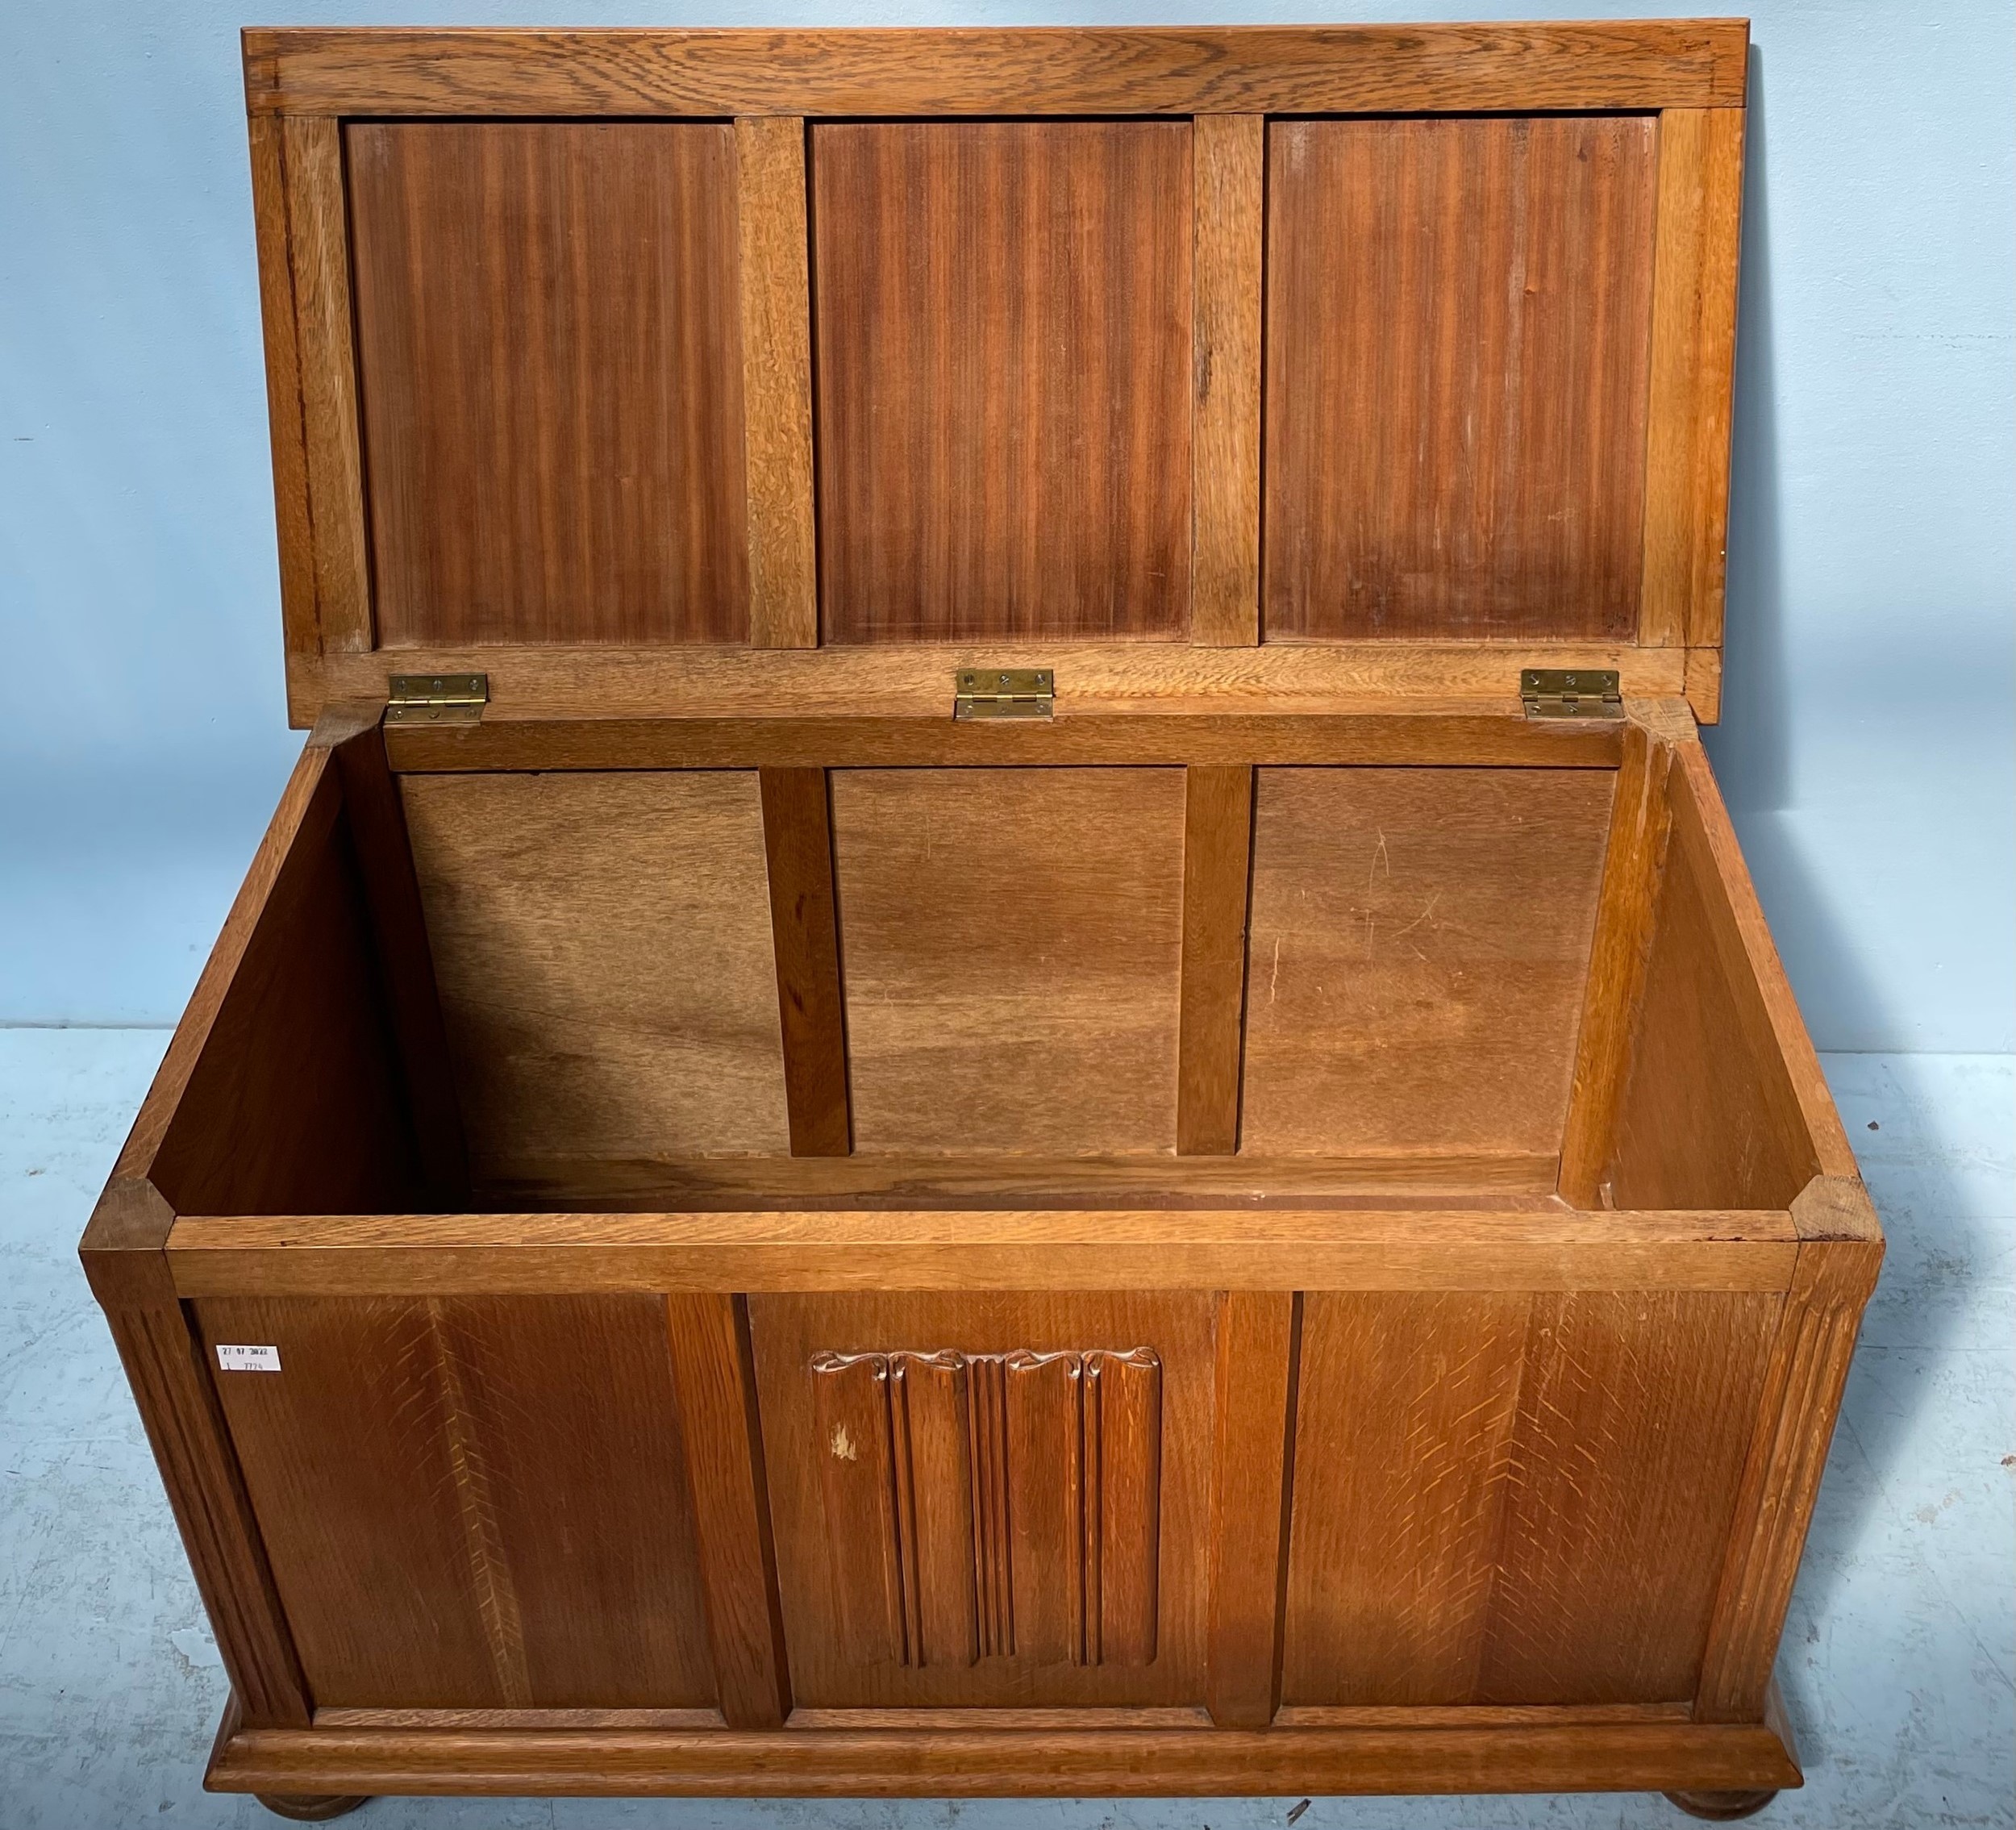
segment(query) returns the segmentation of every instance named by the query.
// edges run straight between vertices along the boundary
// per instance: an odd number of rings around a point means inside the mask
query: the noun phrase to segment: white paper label
[[[215,1349],[219,1369],[227,1372],[279,1372],[281,1369],[277,1346],[265,1344],[218,1344]]]

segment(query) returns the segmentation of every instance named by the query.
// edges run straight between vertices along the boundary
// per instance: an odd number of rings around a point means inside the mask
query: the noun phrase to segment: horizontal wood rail
[[[352,1728],[238,1731],[227,1721],[206,1778],[210,1788],[226,1791],[435,1794],[886,1796],[1263,1795],[1649,1790],[1681,1786],[1708,1790],[1797,1786],[1802,1777],[1782,1735],[1769,1723],[1725,1726],[1669,1722],[1406,1728],[1224,1729],[1084,1727],[1073,1729],[848,1730],[800,1728],[793,1720],[781,1733],[689,1731]]]
[[[1744,93],[1748,31],[1742,19],[1239,28],[836,31],[252,29],[244,34],[248,106],[252,114],[726,116],[759,114],[839,116],[1635,110],[1740,106]]]
[[[1769,1212],[1552,1214],[1417,1211],[1347,1213],[1239,1210],[1075,1213],[1053,1211],[340,1216],[178,1219],[166,1253],[180,1296],[925,1290],[1564,1290],[1645,1288],[1783,1290],[1791,1282],[1799,1246],[1790,1215]]]

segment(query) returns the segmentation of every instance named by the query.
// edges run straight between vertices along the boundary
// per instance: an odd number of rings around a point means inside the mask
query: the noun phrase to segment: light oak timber
[[[279,557],[284,644],[287,654],[319,652],[321,640],[313,550],[296,302],[285,159],[285,131],[278,119],[267,116],[250,125],[249,137]]]
[[[1210,1528],[1210,1581],[1206,1692],[1212,1719],[1220,1728],[1264,1728],[1272,1719],[1280,1702],[1284,1599],[1285,1593],[1302,1299],[1286,1291],[1226,1291],[1217,1303],[1215,1440]]]
[[[1660,115],[1656,261],[1639,640],[1648,644],[1685,644],[1719,651],[1722,634],[1727,504],[1743,173],[1743,115],[1740,110],[1669,108]]]
[[[373,718],[367,726],[335,747],[344,805],[368,905],[388,1011],[403,1072],[407,1107],[426,1182],[444,1207],[466,1203],[469,1190],[468,1153],[427,932],[399,790],[388,766],[382,729]]]
[[[289,115],[281,122],[289,240],[297,318],[296,344],[301,381],[309,514],[321,649],[323,654],[369,651],[375,639],[369,578],[341,129],[333,115]]]
[[[1801,1771],[1770,1725],[1653,1722],[1597,1724],[1244,1730],[1084,1727],[1073,1731],[790,1730],[783,1735],[726,1732],[549,1732],[352,1729],[241,1730],[222,1739],[205,1780],[214,1790],[543,1795],[895,1796],[1269,1795],[1781,1788],[1802,1784]]]
[[[1696,719],[1702,725],[1713,725],[1719,722],[1722,685],[1722,650],[1719,647],[1690,647],[1687,651],[1685,692]]]
[[[1697,743],[1678,747],[1670,779],[1675,793],[1673,815],[1676,837],[1702,861],[1704,877],[1711,871],[1722,894],[1709,901],[1717,950],[1745,1007],[1746,1019],[1761,1054],[1781,1065],[1819,1174],[1853,1180],[1860,1174],[1856,1160],[1776,950],[1706,750]]]
[[[1253,772],[1250,767],[1193,767],[1187,771],[1177,1134],[1177,1151],[1181,1155],[1229,1155],[1237,1150],[1253,799]]]
[[[791,1148],[798,1156],[845,1157],[851,1147],[845,1019],[838,948],[827,778],[823,769],[762,769],[760,777]]]
[[[1633,723],[1624,734],[1624,752],[1617,781],[1561,1151],[1560,1193],[1574,1207],[1599,1207],[1602,1175],[1614,1147],[1614,1129],[1640,998],[1669,821],[1666,778],[1670,752],[1643,724]]]
[[[1260,332],[1266,123],[1260,114],[1200,115],[1193,123],[1194,416],[1192,437],[1193,541],[1189,638],[1193,643],[1251,646],[1260,640]]]
[[[777,1589],[762,1436],[754,1391],[748,1315],[742,1299],[715,1291],[668,1295],[667,1322],[699,1552],[704,1607],[722,1714],[731,1729],[775,1728],[791,1713],[790,1681]]]
[[[235,1695],[252,1724],[304,1726],[310,1719],[310,1699],[202,1350],[176,1292],[165,1248],[175,1216],[148,1178],[237,973],[298,840],[313,842],[335,823],[339,796],[327,742],[310,742],[294,770],[86,1230],[79,1252],[94,1294],[105,1308]]]
[[[759,648],[814,648],[818,640],[806,206],[806,123],[801,117],[752,115],[735,121],[743,387],[745,415],[750,641]]]
[[[1793,1203],[1793,1217],[1802,1239],[1747,1465],[1694,1702],[1696,1720],[1757,1720],[1771,1692],[1772,1666],[1836,1420],[1859,1326],[1885,1253],[1881,1231],[1867,1193],[1856,1178],[1818,1176]]]
[[[248,30],[244,35],[248,106],[252,113],[664,115],[773,113],[854,116],[1613,110],[1741,105],[1748,37],[1745,21],[1722,20],[1333,27],[827,31]]]
[[[1217,648],[1183,643],[1117,642],[1102,645],[943,644],[855,644],[815,651],[599,647],[406,648],[296,657],[302,703],[385,697],[390,673],[487,672],[491,694],[485,719],[881,715],[951,718],[956,669],[1049,667],[1055,671],[1060,719],[1078,709],[1116,711],[1195,699],[1221,702],[1206,709],[1288,712],[1322,709],[1322,701],[1356,701],[1360,710],[1515,712],[1522,668],[1618,669],[1626,698],[1676,697],[1685,690],[1685,651],[1593,644],[1423,641]]]
[[[1798,1246],[1789,1217],[1764,1212],[1573,1215],[1463,1211],[976,1211],[963,1210],[891,1213],[726,1213],[635,1215],[496,1215],[177,1219],[167,1253],[180,1295],[657,1291],[946,1290],[1568,1290],[1647,1288],[1781,1290],[1789,1286]]]
[[[1429,1150],[1326,1157],[1196,1157],[859,1153],[847,1157],[527,1157],[497,1164],[473,1202],[487,1211],[639,1212],[862,1208],[1039,1207],[1051,1209],[1322,1207],[1557,1209],[1558,1158],[1550,1154],[1483,1154]]]
[[[948,715],[543,719],[495,718],[475,724],[395,724],[386,728],[387,751],[400,773],[760,768],[768,769],[1091,765],[1355,765],[1615,768],[1620,758],[1622,725],[1602,721],[1527,719],[1515,711],[1432,714],[1383,711],[1230,712],[1171,708],[1066,712],[1051,720],[952,721]]]

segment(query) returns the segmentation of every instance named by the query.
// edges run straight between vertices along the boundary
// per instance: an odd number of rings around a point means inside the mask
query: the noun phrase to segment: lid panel
[[[1629,637],[1637,627],[1642,570],[1657,149],[1654,115],[1281,121],[1270,125],[1264,632],[1273,640]]]
[[[1188,122],[1010,123],[817,124],[811,131],[823,618],[825,640],[841,643],[1041,637],[1083,640],[1181,636],[1190,598],[1191,130]]]
[[[365,474],[377,640],[381,645],[716,643],[744,640],[748,621],[734,129],[722,123],[358,123],[345,128]]]

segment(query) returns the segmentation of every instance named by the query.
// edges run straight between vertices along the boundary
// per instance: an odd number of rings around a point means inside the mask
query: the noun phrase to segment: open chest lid
[[[950,715],[959,690],[1078,705],[1493,704],[1516,713],[1526,669],[1617,671],[1626,696],[1685,696],[1711,722],[1718,697],[1747,27],[1742,20],[1319,28],[874,31],[252,31],[244,42],[272,415],[290,713],[298,723],[417,675],[438,699],[481,673],[489,717],[743,716],[899,711]]]

